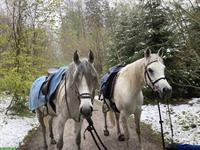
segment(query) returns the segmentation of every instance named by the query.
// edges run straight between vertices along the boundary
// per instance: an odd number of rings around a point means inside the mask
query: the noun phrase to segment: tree
[[[2,50],[0,54],[1,61],[0,64],[0,77],[1,75],[0,84],[0,91],[8,91],[13,97],[12,104],[11,102],[10,108],[18,112],[23,110],[27,110],[26,102],[30,87],[33,80],[38,76],[42,74],[47,67],[47,64],[46,62],[50,62],[49,65],[53,62],[46,61],[48,57],[47,53],[52,53],[48,46],[50,42],[48,40],[47,31],[39,25],[37,11],[39,11],[39,7],[36,6],[42,5],[40,1],[34,1],[33,3],[29,4],[27,0],[22,0],[20,1],[14,0],[10,1],[6,1],[7,11],[7,15],[1,17],[7,19],[6,23],[2,18],[0,28],[4,29],[4,39],[0,37],[0,42],[3,42],[4,44],[1,48]]]

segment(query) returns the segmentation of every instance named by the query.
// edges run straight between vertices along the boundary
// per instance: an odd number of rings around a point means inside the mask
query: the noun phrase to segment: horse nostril
[[[91,112],[93,111],[93,107],[90,106]]]
[[[92,114],[93,108],[90,106],[83,106],[82,108],[81,106],[80,113],[85,117],[90,117]]]
[[[170,87],[171,88],[165,87],[163,89],[163,94],[166,95],[166,96],[171,94],[172,88]]]

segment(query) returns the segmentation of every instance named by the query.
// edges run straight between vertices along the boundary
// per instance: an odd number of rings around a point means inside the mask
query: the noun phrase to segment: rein
[[[86,131],[90,132],[91,135],[98,149],[101,150],[101,149],[95,137],[95,134],[97,138],[102,146],[103,146],[104,150],[109,150],[107,148],[102,141],[97,132],[93,124],[93,122],[91,118],[91,117],[87,118],[86,119],[88,123],[88,127],[85,129],[83,137],[84,137],[84,141],[86,139],[85,135]],[[95,133],[92,132],[93,130],[94,132]]]
[[[162,140],[163,150],[165,150],[166,146],[165,148],[165,142],[163,128],[163,122],[161,113],[159,100],[157,100],[159,115],[159,120],[160,118],[159,122],[161,127],[161,136]],[[167,110],[169,117],[170,124],[171,136],[171,144],[175,143],[173,141],[174,134],[173,130],[173,126],[170,112],[169,103],[168,98],[167,101]],[[163,97],[162,100],[164,99]]]
[[[164,77],[162,77],[154,81],[153,82],[147,70],[147,67],[151,64],[158,61],[159,60],[156,60],[151,62],[145,66],[145,71],[144,75],[146,84],[152,89],[153,92],[155,88],[154,89],[154,85],[158,82],[163,79],[166,80],[166,78]],[[159,121],[161,129],[161,134],[163,149],[164,150],[166,149],[165,144],[164,134],[163,129],[163,124],[162,115],[161,113],[159,100],[157,100],[158,109],[159,113]],[[173,135],[174,137],[173,128],[172,121],[170,111],[168,98],[167,100],[167,109],[169,110],[167,110],[169,117],[170,124],[171,134],[171,144],[173,144]],[[146,76],[146,74],[149,80],[152,85],[151,87],[147,82]],[[162,97],[162,100],[164,100],[164,97]]]

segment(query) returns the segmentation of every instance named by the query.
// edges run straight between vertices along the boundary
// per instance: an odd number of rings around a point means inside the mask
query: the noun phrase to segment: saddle
[[[52,78],[54,73],[58,71],[58,69],[56,68],[49,68],[47,71],[47,76],[46,80],[43,84],[41,88],[41,90],[42,94],[47,95],[48,93],[48,91],[50,84]]]
[[[59,69],[57,68],[49,68],[47,71],[47,75],[46,80],[41,87],[41,91],[43,95],[45,95],[46,102],[50,102],[49,103],[50,105],[54,111],[55,113],[56,111],[56,107],[53,101],[53,100],[55,97],[55,93],[51,96],[49,100],[48,100],[47,96],[49,92],[49,90],[50,84],[54,74],[57,72],[58,72]],[[48,111],[47,103],[45,105],[47,109],[47,113]]]
[[[110,107],[114,110],[112,111],[118,112],[119,112],[119,111],[116,106],[114,102],[112,100],[114,89],[115,83],[117,78],[118,72],[125,66],[120,64],[115,66],[114,66],[110,68],[108,72],[101,78],[100,83],[100,89],[99,100],[102,94],[103,98],[103,100],[108,99],[110,104]]]

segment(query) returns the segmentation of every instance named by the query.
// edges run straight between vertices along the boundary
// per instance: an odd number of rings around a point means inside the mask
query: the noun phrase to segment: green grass
[[[12,147],[0,147],[0,150],[16,150],[16,148]]]

